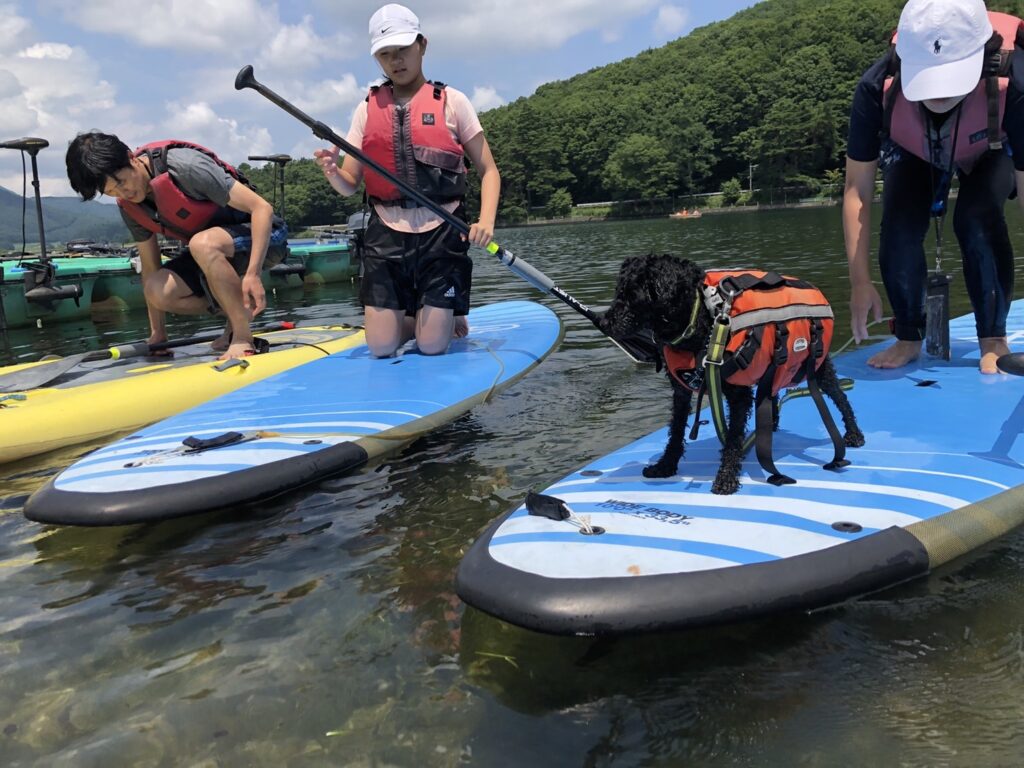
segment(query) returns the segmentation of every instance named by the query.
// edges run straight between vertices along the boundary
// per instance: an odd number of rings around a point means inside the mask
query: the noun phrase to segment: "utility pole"
[[[752,180],[753,170],[759,167],[759,164],[754,164],[750,163],[748,171],[748,191],[751,196],[753,191]]]

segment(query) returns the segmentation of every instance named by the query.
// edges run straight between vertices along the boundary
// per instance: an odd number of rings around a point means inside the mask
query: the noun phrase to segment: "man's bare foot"
[[[981,356],[979,368],[982,374],[994,374],[1001,373],[996,364],[998,358],[1010,352],[1006,337],[979,338],[979,344],[981,352]]]
[[[466,316],[455,316],[454,321],[452,335],[453,338],[462,338],[468,336],[469,330],[468,320]]]
[[[226,326],[221,336],[210,343],[211,349],[215,352],[224,352],[230,348],[232,341],[232,330],[230,326]]]
[[[884,369],[892,369],[901,367],[917,359],[920,355],[922,342],[918,341],[897,340],[894,344],[871,357],[867,362],[872,367]]]
[[[227,360],[235,358],[242,358],[254,355],[256,352],[252,341],[232,341],[221,356],[217,359],[222,360]]]

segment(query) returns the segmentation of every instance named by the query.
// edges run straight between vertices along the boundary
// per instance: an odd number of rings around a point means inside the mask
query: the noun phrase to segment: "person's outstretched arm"
[[[867,321],[870,312],[876,322],[882,320],[882,304],[880,295],[871,280],[871,207],[873,199],[878,161],[864,162],[846,158],[846,177],[842,211],[845,246],[851,289],[850,299],[851,323],[854,338],[858,343],[868,338]]]
[[[471,160],[480,177],[481,184],[479,217],[477,222],[471,225],[468,240],[474,244],[484,247],[491,241],[494,233],[496,214],[500,190],[500,175],[484,134],[480,132],[464,145],[464,150]]]

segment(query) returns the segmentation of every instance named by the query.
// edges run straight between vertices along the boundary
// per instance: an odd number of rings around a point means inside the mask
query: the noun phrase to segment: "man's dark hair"
[[[70,142],[66,155],[66,165],[69,181],[73,189],[85,200],[92,200],[98,193],[102,193],[108,177],[113,177],[120,171],[130,165],[131,150],[116,136],[95,131],[79,134]]]

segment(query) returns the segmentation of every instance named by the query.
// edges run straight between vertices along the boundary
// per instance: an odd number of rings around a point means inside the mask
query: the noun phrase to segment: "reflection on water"
[[[1018,533],[921,581],[837,609],[710,630],[609,641],[542,637],[463,608],[453,593],[452,574],[464,550],[481,528],[524,496],[589,461],[662,425],[667,418],[666,384],[648,370],[638,370],[572,311],[543,296],[568,325],[562,348],[509,392],[368,468],[258,506],[152,525],[101,529],[47,528],[24,521],[19,508],[34,489],[90,445],[0,469],[0,764],[54,766],[288,766],[925,765],[1017,766],[1024,754],[1024,626],[1018,606],[1024,597],[1024,539]],[[836,302],[840,344],[847,338],[845,261],[836,209],[504,231],[499,238],[584,303],[607,303],[619,260],[646,251],[684,252],[710,266],[771,266],[812,280]],[[5,362],[145,337],[145,315],[131,314],[10,334]],[[298,319],[307,324],[360,319],[352,287],[327,286],[314,293],[278,293],[268,319]],[[473,292],[477,302],[539,296],[487,256],[479,254]],[[209,319],[176,320],[177,334],[213,328]],[[953,295],[957,314],[968,310],[961,282]]]

